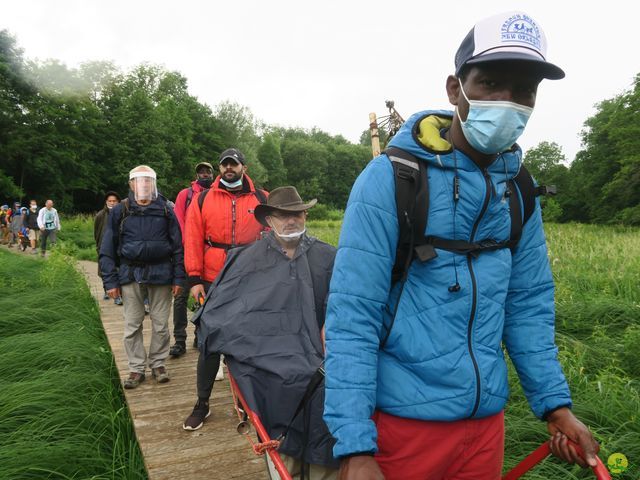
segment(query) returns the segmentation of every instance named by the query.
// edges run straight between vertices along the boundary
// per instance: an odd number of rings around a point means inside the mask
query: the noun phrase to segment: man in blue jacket
[[[572,414],[570,393],[559,362],[554,337],[554,290],[538,201],[515,249],[507,248],[511,222],[508,181],[517,176],[523,155],[517,141],[535,104],[537,87],[542,79],[561,79],[565,72],[546,60],[546,37],[537,23],[523,12],[510,12],[479,21],[461,43],[455,58],[456,73],[447,78],[446,91],[455,111],[424,111],[411,116],[389,145],[406,151],[428,166],[429,195],[425,236],[446,241],[434,242],[430,258],[412,260],[405,282],[391,282],[399,234],[394,172],[390,159],[384,154],[373,160],[356,180],[347,206],[331,284],[326,324],[326,381],[325,420],[337,441],[333,454],[342,459],[340,479],[500,479],[504,438],[503,410],[509,394],[503,345],[513,362],[534,415],[547,421],[553,454],[569,462],[593,466],[598,446],[587,428]],[[453,241],[506,246],[471,254],[446,247]],[[577,442],[586,453],[583,460],[566,440]]]
[[[99,263],[105,290],[110,297],[115,299],[121,296],[123,302],[125,323],[124,344],[128,359],[130,374],[124,382],[124,388],[135,388],[144,380],[147,362],[157,383],[169,382],[169,376],[165,366],[165,361],[169,353],[170,339],[168,321],[173,296],[180,294],[185,279],[181,233],[175,215],[165,199],[157,193],[155,171],[148,166],[142,165],[131,170],[129,177],[130,192],[127,198],[110,210],[100,248]],[[146,287],[149,302],[152,334],[148,358],[144,347],[142,329],[145,312],[143,287]]]

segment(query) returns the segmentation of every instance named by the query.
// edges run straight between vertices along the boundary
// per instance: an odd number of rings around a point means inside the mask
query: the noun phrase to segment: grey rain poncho
[[[326,301],[335,254],[335,248],[312,237],[303,236],[293,259],[289,259],[282,251],[271,232],[265,238],[247,247],[230,250],[224,267],[210,288],[205,304],[194,320],[199,329],[200,347],[207,355],[213,352],[224,353],[229,369],[251,409],[258,413],[271,438],[275,439],[285,430],[305,392],[311,378],[323,361],[323,349],[320,333],[324,320]],[[298,415],[278,451],[296,458],[304,458],[305,463],[339,467],[332,454],[333,440],[322,418],[324,399],[324,381],[318,387],[302,412]],[[306,436],[303,429],[306,423],[308,427]]]

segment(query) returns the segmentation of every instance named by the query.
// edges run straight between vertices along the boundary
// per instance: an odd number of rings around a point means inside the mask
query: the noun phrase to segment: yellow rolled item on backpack
[[[451,144],[440,136],[440,130],[444,128],[449,128],[452,122],[451,118],[444,118],[432,115],[421,120],[419,126],[418,139],[423,146],[434,152],[447,152],[451,150]]]

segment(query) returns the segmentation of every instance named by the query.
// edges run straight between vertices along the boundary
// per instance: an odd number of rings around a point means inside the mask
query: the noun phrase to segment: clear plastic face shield
[[[135,202],[144,204],[151,202],[157,199],[158,195],[155,172],[142,170],[130,174],[130,187],[134,194]]]

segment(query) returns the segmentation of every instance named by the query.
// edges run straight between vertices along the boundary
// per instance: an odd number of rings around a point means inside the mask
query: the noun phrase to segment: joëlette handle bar
[[[258,415],[248,407],[248,405],[233,376],[229,372],[228,376],[232,388],[235,392],[237,397],[240,402],[245,413],[256,430],[261,442],[267,442],[271,440]],[[267,452],[273,463],[276,470],[280,476],[280,480],[293,480],[277,451],[270,447]]]
[[[536,465],[551,454],[550,443],[547,441],[530,454],[503,477],[502,480],[514,480],[518,479]],[[611,476],[599,457],[596,456],[596,460],[597,464],[592,469],[598,480],[611,480]],[[569,442],[576,450],[580,456],[584,458],[584,454],[581,448],[573,442],[569,441]]]

